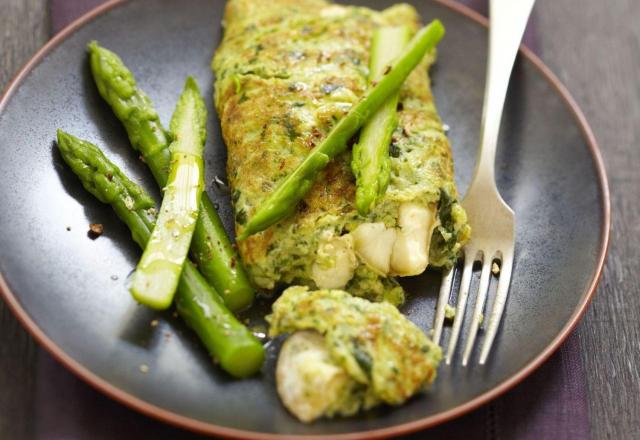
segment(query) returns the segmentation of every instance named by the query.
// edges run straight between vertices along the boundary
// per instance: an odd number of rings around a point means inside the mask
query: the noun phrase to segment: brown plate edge
[[[525,46],[520,46],[520,53],[534,65],[564,100],[576,119],[587,141],[597,169],[603,209],[602,215],[604,220],[600,234],[600,246],[597,264],[590,284],[582,300],[563,329],[543,351],[517,373],[489,391],[463,404],[444,412],[415,421],[387,428],[343,434],[331,435],[335,440],[381,439],[410,433],[437,425],[465,414],[500,396],[522,381],[540,366],[555,352],[571,333],[585,313],[593,298],[602,275],[610,240],[611,214],[609,185],[603,160],[594,135],[584,115],[567,89],[541,59]],[[77,376],[104,394],[135,410],[164,422],[199,433],[237,439],[292,439],[299,438],[310,439],[323,437],[315,435],[295,436],[283,434],[268,434],[223,427],[185,417],[151,404],[123,391],[97,376],[63,351],[43,332],[22,307],[0,272],[0,294],[20,323],[41,346],[58,361]],[[110,10],[127,2],[127,0],[109,0],[74,21],[53,37],[21,68],[0,97],[0,113],[20,84],[48,53],[81,27]],[[483,26],[488,28],[488,21],[485,17],[465,6],[450,0],[433,0],[467,17]]]

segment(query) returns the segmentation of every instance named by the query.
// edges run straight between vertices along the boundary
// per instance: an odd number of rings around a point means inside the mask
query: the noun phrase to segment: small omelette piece
[[[339,290],[322,290],[312,291],[303,286],[295,286],[287,289],[273,305],[271,314],[267,318],[270,324],[270,335],[291,334],[283,346],[279,356],[276,375],[278,393],[285,406],[302,421],[309,422],[321,417],[346,416],[380,404],[400,405],[416,393],[428,387],[434,381],[441,356],[441,350],[414,324],[389,303],[375,303]]]

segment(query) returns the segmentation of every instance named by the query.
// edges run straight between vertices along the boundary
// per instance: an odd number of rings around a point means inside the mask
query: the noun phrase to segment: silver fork
[[[464,263],[459,293],[457,299],[456,312],[446,354],[446,363],[450,364],[454,354],[462,327],[475,261],[480,261],[482,265],[477,298],[463,353],[462,366],[467,365],[474,346],[489,288],[492,265],[494,261],[500,262],[500,272],[494,304],[491,311],[479,359],[480,365],[485,363],[490,351],[500,323],[507,297],[511,277],[515,242],[515,220],[513,211],[500,196],[495,181],[494,169],[496,148],[502,114],[510,76],[522,37],[535,0],[490,0],[489,54],[478,158],[472,182],[462,203],[467,213],[472,232],[472,238],[462,251]],[[434,320],[433,341],[439,345],[445,316],[445,305],[449,302],[455,268],[444,275],[441,286]]]

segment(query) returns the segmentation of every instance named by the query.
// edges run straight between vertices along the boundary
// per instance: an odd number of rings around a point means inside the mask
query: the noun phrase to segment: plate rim
[[[337,440],[378,439],[393,437],[432,427],[461,416],[483,405],[505,393],[521,382],[538,368],[557,350],[572,332],[587,310],[594,296],[602,275],[610,241],[611,219],[610,191],[604,162],[594,134],[582,111],[566,87],[544,62],[526,46],[521,45],[519,51],[540,73],[562,99],[574,117],[587,143],[596,168],[602,210],[601,214],[603,221],[600,232],[597,262],[589,284],[576,308],[565,325],[549,344],[524,367],[493,388],[469,401],[438,414],[389,427],[341,434],[332,434],[332,438]],[[0,295],[20,323],[35,340],[54,358],[75,375],[103,394],[134,410],[168,424],[202,434],[238,439],[316,439],[325,437],[321,434],[304,435],[274,434],[226,427],[194,419],[154,405],[123,390],[98,376],[62,350],[37,324],[24,309],[0,272]],[[82,27],[112,9],[125,4],[130,0],[110,0],[92,9],[63,28],[33,55],[14,76],[0,96],[0,115],[4,110],[14,94],[33,69],[38,66],[49,53]],[[450,0],[430,0],[460,14],[483,27],[488,28],[488,20],[484,16],[464,5]]]

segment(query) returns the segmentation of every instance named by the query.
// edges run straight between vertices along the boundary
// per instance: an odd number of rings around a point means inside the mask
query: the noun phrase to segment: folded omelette
[[[458,204],[450,145],[435,107],[427,71],[436,58],[431,52],[411,74],[401,89],[398,108],[398,124],[390,143],[391,177],[387,191],[367,217],[359,215],[355,206],[355,182],[351,168],[351,149],[328,165],[303,201],[290,217],[239,243],[240,255],[255,285],[269,291],[294,283],[324,289],[342,289],[374,301],[388,301],[397,305],[403,301],[404,292],[394,277],[416,275],[428,267],[449,267],[470,234],[464,209]],[[420,26],[420,17],[410,5],[400,4],[380,12],[361,7],[335,5],[322,0],[229,0],[224,17],[224,37],[211,63],[215,74],[215,102],[228,152],[227,172],[238,233],[269,194],[306,156],[363,95],[368,86],[370,44],[374,30],[379,26],[410,25],[415,32]]]

